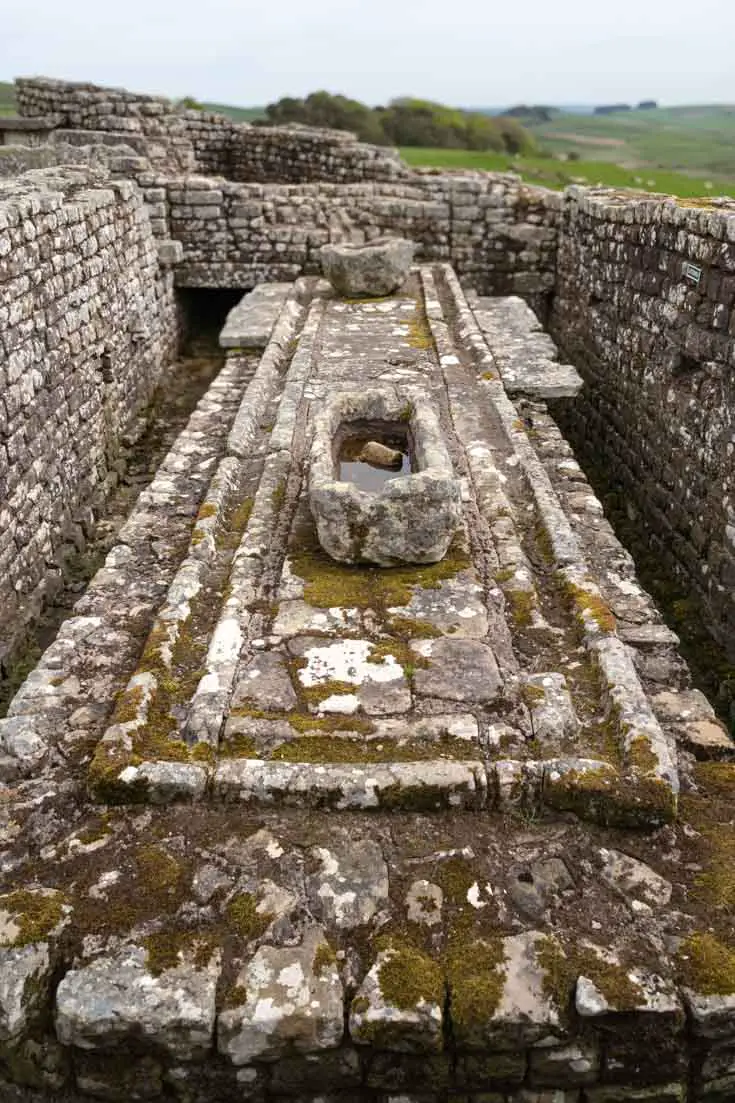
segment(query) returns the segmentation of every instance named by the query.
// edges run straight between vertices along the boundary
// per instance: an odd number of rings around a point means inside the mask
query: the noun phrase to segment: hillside
[[[251,122],[257,119],[265,118],[265,111],[264,107],[257,106],[249,107],[241,107],[223,104],[208,102],[203,102],[202,106],[205,110],[218,113],[232,119],[234,122]]]
[[[587,160],[561,161],[552,157],[533,157],[461,150],[429,149],[403,147],[400,151],[404,160],[412,166],[454,169],[470,169],[519,173],[526,182],[560,190],[572,183],[630,188],[640,191],[663,193],[686,198],[725,196],[735,197],[735,179],[712,176],[705,178],[689,174],[657,169],[627,169],[612,162]]]
[[[735,105],[692,105],[688,106],[614,113],[609,115],[559,114],[546,122],[529,127],[541,146],[556,154],[572,153],[583,159],[615,163],[629,169],[663,169],[735,178]]]

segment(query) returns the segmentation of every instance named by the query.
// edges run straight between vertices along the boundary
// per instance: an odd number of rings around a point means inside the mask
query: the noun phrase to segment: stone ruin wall
[[[168,99],[91,85],[36,78],[16,81],[19,112],[24,119],[47,118],[62,136],[68,132],[78,140],[87,141],[84,135],[93,132],[96,141],[108,140],[114,133],[121,139],[138,139],[138,149],[158,168],[167,173],[189,171],[225,176],[233,181],[283,183],[328,180],[338,183],[394,179],[411,175],[395,151],[360,143],[349,133],[300,127],[259,127],[233,121],[216,113],[181,109]]]
[[[0,606],[3,610],[0,657],[10,654],[25,623],[35,618],[46,595],[59,584],[65,547],[83,547],[96,505],[115,480],[120,438],[135,430],[136,418],[148,404],[176,345],[176,313],[171,270],[160,268],[158,251],[138,189],[129,182],[114,182],[83,167],[37,170],[13,181],[0,181],[0,554]]]
[[[515,177],[477,173],[466,177],[417,175],[408,183],[273,185],[240,184],[197,177],[166,179],[144,175],[139,178],[165,206],[156,207],[156,215],[166,213],[165,233],[182,243],[184,256],[176,275],[178,285],[248,287],[261,280],[287,280],[319,271],[318,249],[329,240],[366,240],[384,234],[398,234],[415,240],[421,261],[450,261],[464,282],[495,294],[523,293],[542,314],[553,284],[556,226],[562,197],[523,187]]]
[[[735,508],[732,491],[735,340],[735,247],[732,208],[694,208],[653,197],[640,199],[571,187],[563,196],[500,174],[409,172],[386,151],[348,140],[338,133],[253,127],[207,113],[177,110],[168,100],[82,85],[43,80],[18,81],[19,108],[26,117],[46,116],[62,126],[53,134],[58,158],[96,160],[100,146],[110,144],[105,159],[114,175],[134,179],[141,187],[155,238],[178,240],[184,252],[174,276],[179,287],[250,287],[261,280],[289,280],[318,270],[318,249],[324,242],[396,233],[415,239],[421,261],[450,260],[464,283],[485,294],[519,294],[533,306],[588,383],[581,397],[557,411],[568,435],[588,463],[620,482],[654,553],[695,587],[711,613],[713,631],[727,646],[735,620]],[[697,286],[684,271],[690,262],[703,270]],[[293,172],[301,183],[285,183]]]
[[[655,198],[634,198],[574,188],[567,190],[560,226],[551,328],[560,345],[585,378],[586,385],[576,401],[562,403],[558,413],[565,432],[590,469],[604,470],[604,482],[622,487],[626,507],[637,530],[648,543],[652,559],[693,588],[704,602],[715,638],[732,650],[735,636],[735,202],[693,207]]]

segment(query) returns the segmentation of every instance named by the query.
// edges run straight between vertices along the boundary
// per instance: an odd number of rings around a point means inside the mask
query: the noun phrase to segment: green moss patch
[[[293,573],[304,580],[304,600],[315,607],[325,609],[333,607],[371,609],[384,618],[389,618],[388,608],[408,606],[415,588],[437,589],[443,581],[453,578],[461,571],[471,567],[471,559],[455,540],[444,559],[435,564],[387,568],[339,564],[329,558],[318,546],[296,552],[290,561]]]
[[[616,621],[612,612],[601,596],[591,592],[568,581],[564,581],[563,588],[571,604],[572,610],[579,623],[584,626],[589,616],[604,634],[614,633],[616,629]]]
[[[226,908],[226,915],[229,922],[239,936],[248,941],[254,940],[264,934],[274,917],[272,913],[261,913],[257,911],[258,902],[256,896],[250,893],[240,893],[229,902]]]
[[[735,950],[728,947],[711,934],[703,932],[694,934],[684,942],[677,956],[677,964],[682,982],[699,994],[727,996],[735,994]]]
[[[10,916],[13,924],[18,930],[11,940],[0,944],[20,947],[43,941],[60,923],[64,914],[64,897],[61,893],[24,890],[20,890],[0,898],[0,911]]]
[[[442,1006],[444,998],[444,986],[441,968],[436,962],[409,944],[398,944],[390,948],[389,955],[379,969],[378,979],[380,990],[386,1002],[402,1010],[409,1011],[414,1010],[421,1002]]]
[[[345,735],[306,735],[291,742],[281,744],[270,756],[274,760],[295,762],[368,764],[398,762],[410,762],[443,758],[457,760],[473,758],[473,746],[464,740],[448,737],[430,741],[409,740],[399,742],[392,738],[363,740]],[[351,719],[339,718],[343,729]],[[401,787],[401,792],[405,793],[405,787]]]
[[[156,977],[165,971],[176,967],[185,961],[192,964],[197,968],[206,968],[216,948],[216,942],[213,934],[195,932],[190,930],[182,931],[163,930],[143,938],[143,944],[146,950],[146,963],[149,970]]]
[[[329,943],[324,942],[319,944],[316,950],[313,961],[313,970],[316,976],[320,977],[325,970],[336,965],[337,959],[337,953]]]
[[[503,941],[499,936],[472,940],[458,935],[453,938],[447,951],[446,968],[450,994],[452,1020],[462,1034],[483,1030],[497,1010],[501,1000],[505,981]]]
[[[643,991],[628,975],[629,969],[620,964],[607,963],[591,948],[569,943],[562,946],[556,939],[540,938],[536,945],[537,958],[544,972],[543,990],[562,1012],[569,1010],[578,978],[585,975],[600,992],[613,1011],[632,1011],[642,1003]]]

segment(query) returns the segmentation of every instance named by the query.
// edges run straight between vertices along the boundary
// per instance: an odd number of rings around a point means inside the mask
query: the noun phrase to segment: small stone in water
[[[356,458],[360,462],[368,463],[378,467],[394,469],[400,469],[403,462],[403,452],[390,448],[376,441],[370,441],[365,444]]]

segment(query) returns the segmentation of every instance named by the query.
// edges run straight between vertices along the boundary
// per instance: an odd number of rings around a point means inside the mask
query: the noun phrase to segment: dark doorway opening
[[[248,289],[240,288],[185,288],[177,288],[177,294],[181,320],[181,353],[186,356],[201,356],[215,351],[218,347],[218,337],[228,313],[239,301]]]

